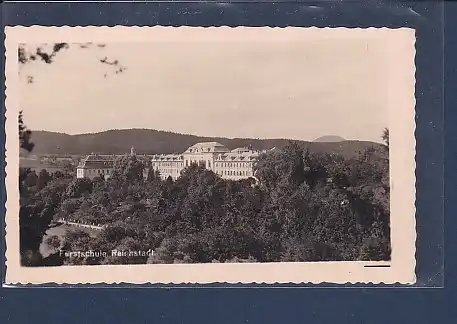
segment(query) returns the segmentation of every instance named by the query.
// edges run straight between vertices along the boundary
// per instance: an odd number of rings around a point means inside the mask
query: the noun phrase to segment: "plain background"
[[[243,285],[236,288],[73,288],[1,288],[0,293],[0,307],[4,308],[0,313],[8,320],[16,322],[28,321],[79,323],[83,322],[132,323],[154,322],[179,323],[195,322],[202,323],[277,322],[346,323],[453,323],[457,321],[456,313],[450,313],[449,306],[455,302],[450,290],[457,280],[449,274],[444,282],[443,260],[444,256],[443,236],[444,224],[444,171],[446,177],[447,215],[455,214],[456,189],[457,169],[452,163],[456,163],[457,149],[453,139],[457,139],[457,130],[453,129],[457,116],[450,108],[446,110],[446,155],[447,166],[444,170],[443,54],[443,4],[426,2],[399,5],[391,1],[379,6],[349,2],[315,2],[321,9],[293,3],[273,4],[266,3],[225,5],[221,7],[214,4],[152,3],[123,4],[119,3],[53,4],[34,4],[8,3],[2,5],[3,23],[9,25],[121,25],[188,25],[195,26],[210,25],[289,26],[414,27],[417,31],[416,57],[417,141],[417,224],[418,230],[417,253],[418,269],[418,287],[439,287],[444,285],[447,289],[389,288],[303,288],[299,285],[289,285],[295,288],[247,288]],[[446,259],[447,275],[455,268],[455,218],[446,217],[446,225],[448,253]],[[456,4],[446,3],[448,8],[453,7],[455,16]],[[406,5],[412,7],[415,11],[407,10]],[[5,201],[5,187],[1,195]]]

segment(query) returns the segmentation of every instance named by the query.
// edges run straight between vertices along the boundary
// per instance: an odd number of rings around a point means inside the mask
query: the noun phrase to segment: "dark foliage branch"
[[[28,152],[32,151],[34,147],[34,143],[31,140],[31,136],[32,132],[25,126],[23,119],[23,113],[21,110],[18,117],[19,133],[20,147]]]
[[[59,53],[70,48],[70,43],[55,43],[51,45],[51,49],[47,50],[43,49],[43,47],[39,46],[32,50],[26,49],[25,43],[18,46],[18,60],[19,64],[24,65],[33,62],[43,62],[46,64],[51,64],[54,62],[57,55]],[[110,66],[114,68],[114,73],[117,74],[124,72],[127,68],[124,66],[122,66],[118,60],[114,60],[110,61],[106,56],[98,61],[101,63]],[[91,42],[86,42],[88,43],[72,44],[71,47],[76,46],[82,49],[86,49],[96,47],[102,49],[106,47],[106,44],[100,44],[102,43],[95,44]],[[34,83],[34,76],[27,76],[27,83]],[[105,72],[104,76],[105,78],[109,75]]]
[[[41,47],[37,47],[34,52],[28,52],[23,45],[20,45],[18,49],[18,59],[20,64],[25,64],[29,62],[38,60],[50,65],[53,61],[57,53],[64,49],[69,49],[69,43],[55,43],[52,47],[52,51],[44,51]]]

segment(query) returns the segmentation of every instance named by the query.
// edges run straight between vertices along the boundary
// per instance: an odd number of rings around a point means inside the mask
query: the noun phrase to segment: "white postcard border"
[[[387,28],[300,28],[292,27],[282,28],[260,27],[123,27],[44,27],[38,26],[26,27],[5,27],[6,39],[5,43],[6,51],[5,74],[6,78],[6,188],[7,192],[6,209],[6,285],[56,283],[61,284],[130,283],[134,284],[153,283],[169,284],[246,283],[315,283],[359,283],[412,284],[416,281],[415,270],[416,231],[415,214],[415,64],[415,31],[408,28],[391,29]],[[345,38],[360,37],[378,37],[385,40],[389,50],[389,68],[392,72],[388,94],[390,142],[391,220],[392,258],[391,262],[311,262],[216,264],[167,264],[41,267],[37,268],[21,267],[19,249],[19,194],[18,190],[19,164],[19,147],[17,119],[19,108],[18,43],[75,42],[136,42],[156,40],[197,42],[202,41],[298,41],[306,39],[321,39],[327,37]],[[374,265],[390,265],[390,267],[365,267]]]

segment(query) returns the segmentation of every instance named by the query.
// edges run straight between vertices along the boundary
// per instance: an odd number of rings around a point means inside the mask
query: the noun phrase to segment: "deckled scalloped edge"
[[[151,281],[137,282],[133,283],[128,281],[80,281],[78,282],[66,281],[59,282],[45,281],[38,283],[15,281],[3,285],[6,287],[36,287],[50,285],[92,286],[103,285],[122,285],[126,284],[140,287],[146,285],[158,286],[165,285],[175,286],[216,285],[218,286],[223,285],[253,285],[257,286],[268,285],[291,285],[295,286],[306,285],[318,286],[323,285],[339,286],[344,285],[361,285],[369,289],[371,285],[389,286],[394,285],[413,285],[417,279],[414,274],[414,281],[408,282],[394,281],[396,282],[386,282],[378,280],[364,281],[318,281],[302,281],[298,282],[292,281],[287,282],[277,281],[217,281],[205,283],[190,281],[175,282],[171,281],[155,282]],[[110,30],[117,28],[134,30],[143,29],[234,29],[245,29],[243,28],[276,30],[289,29],[326,30],[334,30],[336,29],[349,31],[356,30],[360,31],[373,30],[380,31],[393,30],[412,29],[407,27],[353,27],[291,27],[287,26],[277,27],[267,26],[263,27],[227,26],[203,26],[199,27],[185,26],[124,26],[120,25],[108,26],[75,26],[63,25],[56,28],[67,30],[76,29],[90,29],[94,28],[99,29]],[[24,29],[39,28],[45,30],[55,29],[57,26],[46,26],[32,25],[30,26],[7,26],[6,29],[13,28],[19,30]],[[414,269],[416,269],[417,243],[417,228],[416,219],[414,216],[414,238],[411,243],[414,245]],[[8,100],[8,85],[6,72],[8,64],[5,51],[5,111]],[[414,163],[416,167],[416,125],[415,119],[416,115],[415,112],[412,120],[414,133]],[[416,39],[414,36],[414,58],[413,62],[414,74],[414,90],[416,85]],[[5,132],[5,181],[8,176],[6,172],[8,156],[7,145],[7,137]],[[7,252],[8,248],[5,244],[5,263],[8,272],[8,267]],[[8,237],[8,226],[5,213],[5,229],[6,237]],[[414,197],[416,197],[416,177],[414,177]],[[414,211],[416,214],[417,203],[417,199],[414,199]],[[413,90],[413,102],[416,103],[415,92]],[[5,49],[7,45],[8,37],[6,34],[5,41]],[[5,200],[5,212],[7,208],[7,200]],[[414,176],[418,170],[414,168]]]

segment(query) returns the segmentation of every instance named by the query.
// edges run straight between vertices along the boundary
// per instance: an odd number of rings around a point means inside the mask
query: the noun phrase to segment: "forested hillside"
[[[288,144],[288,139],[248,139],[238,138],[234,139],[214,137],[203,137],[146,129],[129,129],[127,130],[113,130],[92,134],[71,135],[44,131],[32,131],[32,141],[36,144],[33,153],[37,155],[48,154],[81,155],[90,153],[111,154],[123,154],[130,151],[132,144],[138,153],[143,154],[168,153],[181,153],[191,146],[198,142],[217,141],[231,149],[240,147],[251,146],[256,149],[284,148]],[[352,157],[370,147],[380,147],[379,143],[364,141],[318,142],[294,141],[299,145],[313,153],[334,153],[341,154],[346,157]]]
[[[258,184],[250,179],[239,181],[224,180],[212,172],[195,165],[188,167],[176,181],[168,180],[162,181],[157,173],[150,172],[147,182],[143,181],[143,163],[135,156],[125,155],[116,160],[112,179],[76,179],[62,173],[48,174],[45,170],[39,174],[25,170],[21,174],[23,212],[28,218],[22,218],[22,225],[32,219],[44,229],[33,235],[28,227],[21,227],[22,247],[30,246],[39,239],[48,224],[61,218],[75,222],[105,226],[96,238],[81,230],[69,231],[61,241],[55,237],[51,240],[57,251],[42,262],[49,265],[72,264],[182,263],[223,262],[264,262],[354,260],[390,260],[388,148],[383,146],[367,149],[356,157],[347,159],[340,155],[307,152],[295,143],[290,143],[284,149],[262,154],[255,168]],[[154,250],[153,256],[145,256],[65,258],[58,253],[58,249],[69,251],[141,251]],[[24,261],[28,255],[23,251]]]

